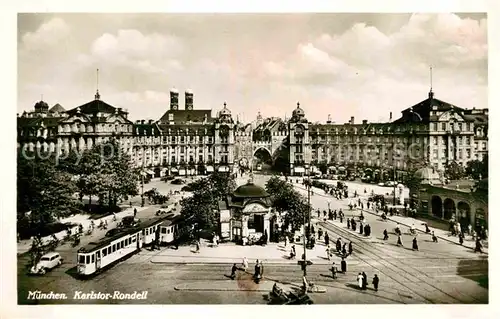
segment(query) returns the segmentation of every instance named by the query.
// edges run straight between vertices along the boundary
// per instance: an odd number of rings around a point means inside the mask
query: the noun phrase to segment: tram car
[[[149,245],[153,243],[156,239],[158,239],[159,228],[162,223],[166,220],[166,217],[163,217],[159,218],[154,218],[140,223],[139,226],[142,229],[143,245]]]
[[[97,273],[106,267],[137,252],[143,245],[143,229],[138,227],[124,230],[111,237],[104,238],[98,242],[92,242],[78,250],[77,255],[77,274],[84,277]]]
[[[179,224],[182,220],[183,219],[181,215],[176,215],[178,216],[168,216],[160,225],[159,230],[159,241],[160,245],[168,245],[173,243],[175,239],[175,234],[178,230]]]

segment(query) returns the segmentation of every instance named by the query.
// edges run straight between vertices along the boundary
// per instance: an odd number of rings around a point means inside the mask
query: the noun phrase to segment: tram
[[[138,227],[124,230],[109,238],[105,238],[98,242],[92,242],[78,250],[77,255],[77,273],[81,276],[88,276],[98,273],[102,269],[118,261],[139,251],[143,244],[142,228]]]
[[[175,235],[178,230],[179,224],[183,219],[183,217],[179,215],[175,216],[170,216],[165,219],[160,225],[159,230],[159,244],[162,245],[168,245],[173,243],[175,239]],[[176,234],[179,235],[178,233]]]
[[[118,229],[117,233],[111,237],[106,237],[97,242],[92,242],[78,250],[77,255],[77,273],[82,276],[89,276],[97,273],[106,267],[127,257],[132,255],[137,252],[143,247],[152,244],[154,241],[159,239],[159,227],[168,217],[160,217],[151,219],[140,223],[136,226],[129,228]]]

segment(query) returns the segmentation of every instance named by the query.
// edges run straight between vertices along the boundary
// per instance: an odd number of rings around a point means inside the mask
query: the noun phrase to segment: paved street
[[[107,292],[120,291],[125,293],[148,290],[147,300],[113,300],[112,303],[204,303],[263,304],[267,302],[264,297],[274,282],[295,285],[301,284],[302,273],[295,261],[284,260],[287,250],[280,244],[271,244],[264,247],[242,247],[226,244],[215,248],[203,247],[201,254],[192,253],[190,247],[181,247],[177,251],[167,248],[157,251],[143,250],[139,253],[107,270],[91,280],[85,281],[75,279],[71,274],[76,262],[76,249],[66,245],[58,249],[65,260],[64,265],[41,277],[26,276],[27,255],[18,259],[18,297],[20,303],[50,303],[55,301],[41,301],[27,300],[28,291],[42,290],[67,293],[68,299],[62,303],[111,303],[107,301],[72,299],[75,291],[92,292]],[[308,279],[327,289],[327,293],[318,293],[311,295],[315,303],[488,303],[487,275],[488,271],[487,255],[474,254],[472,250],[446,241],[432,243],[428,235],[419,234],[419,252],[411,250],[411,236],[403,235],[404,247],[396,247],[396,237],[392,234],[387,242],[382,241],[382,231],[387,228],[390,234],[396,224],[392,222],[384,222],[377,216],[365,213],[365,217],[372,228],[372,236],[367,238],[347,229],[345,222],[318,220],[313,212],[313,223],[327,230],[334,241],[339,236],[345,241],[353,241],[354,254],[348,258],[348,271],[335,280],[331,278],[329,262],[323,257],[325,246],[320,240],[314,251],[308,251],[309,258],[315,262],[308,269]],[[240,272],[235,282],[227,278],[232,262],[240,262],[243,256],[249,258],[251,270],[255,259],[260,258],[265,261],[265,280],[258,285],[251,282],[251,274]],[[347,217],[358,216],[360,212],[347,210],[347,200],[337,201],[321,195],[320,190],[310,197],[314,208],[327,209],[329,200],[331,209],[342,208]],[[356,288],[356,275],[363,271],[367,272],[369,283],[376,272],[381,279],[379,292],[371,290],[361,291]],[[150,207],[139,213],[139,218],[153,215],[156,208]],[[256,183],[263,185],[269,177],[256,175]],[[302,186],[295,185],[300,192],[306,193]],[[301,246],[297,245],[298,254],[302,252]],[[339,256],[332,258],[338,265]],[[83,237],[83,243],[92,239]]]

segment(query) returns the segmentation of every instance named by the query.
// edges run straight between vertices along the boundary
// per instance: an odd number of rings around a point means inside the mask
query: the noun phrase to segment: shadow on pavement
[[[479,286],[488,289],[489,284],[488,275],[488,261],[487,256],[480,256],[483,258],[479,259],[468,259],[460,260],[457,266],[456,274],[464,278],[472,280],[478,283]]]

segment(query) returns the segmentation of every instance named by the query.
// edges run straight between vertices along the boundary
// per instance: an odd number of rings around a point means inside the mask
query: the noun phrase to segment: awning
[[[213,166],[206,166],[206,171],[209,172],[213,172],[214,170]]]
[[[172,172],[178,172],[178,169],[174,167],[169,170]]]
[[[294,172],[299,173],[304,173],[305,171],[306,170],[302,167],[295,167],[294,170]]]

